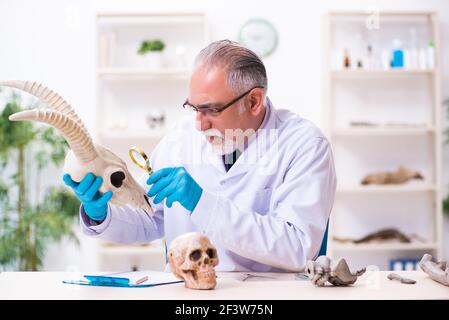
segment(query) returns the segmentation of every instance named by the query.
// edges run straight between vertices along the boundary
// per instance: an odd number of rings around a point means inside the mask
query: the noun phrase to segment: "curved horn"
[[[61,132],[70,146],[75,155],[80,161],[85,163],[91,161],[97,157],[97,152],[87,131],[78,123],[73,119],[59,111],[48,109],[35,109],[31,110],[26,110],[10,115],[9,120],[14,121],[32,120],[49,124]]]
[[[28,93],[36,97],[40,100],[46,103],[53,109],[65,114],[72,119],[78,123],[84,128],[84,125],[72,107],[58,94],[47,87],[39,83],[28,81],[8,80],[6,81],[0,81],[0,85],[19,89]]]

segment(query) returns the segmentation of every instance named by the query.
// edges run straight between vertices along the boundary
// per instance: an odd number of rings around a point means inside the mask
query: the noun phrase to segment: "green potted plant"
[[[149,68],[161,68],[163,64],[162,57],[162,53],[165,47],[165,43],[158,39],[153,40],[148,40],[142,41],[140,48],[138,50],[138,54],[144,56],[147,61],[146,63]]]
[[[62,187],[43,187],[43,179],[44,169],[51,165],[58,166],[62,164],[68,146],[65,140],[51,128],[37,125],[32,122],[12,122],[7,119],[10,115],[23,109],[20,96],[13,94],[0,113],[0,251],[0,268],[28,271],[36,271],[41,267],[46,248],[50,243],[58,241],[65,237],[79,243],[72,229],[75,219],[78,215],[79,202],[73,194]]]

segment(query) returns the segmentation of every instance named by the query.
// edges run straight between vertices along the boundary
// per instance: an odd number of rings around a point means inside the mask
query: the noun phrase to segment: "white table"
[[[359,278],[355,285],[348,287],[314,287],[309,280],[295,280],[294,274],[251,273],[255,275],[274,277],[277,279],[251,278],[245,281],[239,280],[243,273],[218,273],[216,290],[191,290],[184,287],[183,283],[172,284],[147,288],[124,288],[98,287],[63,284],[62,280],[81,276],[77,273],[49,272],[8,272],[0,273],[0,299],[155,299],[173,300],[180,299],[206,299],[210,300],[221,299],[230,299],[234,300],[247,299],[358,299],[449,299],[449,288],[433,281],[423,271],[397,272],[403,276],[411,278],[418,282],[413,285],[408,285],[386,279],[390,272],[384,271],[369,271]]]

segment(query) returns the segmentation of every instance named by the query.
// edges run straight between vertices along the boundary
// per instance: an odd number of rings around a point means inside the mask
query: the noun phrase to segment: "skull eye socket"
[[[202,254],[201,255],[201,251],[200,250],[196,250],[194,251],[190,254],[190,258],[192,261],[196,261],[200,259]]]
[[[113,173],[112,172],[110,179],[112,185],[117,188],[121,187],[125,178],[125,173],[122,171],[118,171]]]
[[[215,250],[211,249],[207,249],[206,253],[209,257],[210,258],[212,259],[216,257]]]

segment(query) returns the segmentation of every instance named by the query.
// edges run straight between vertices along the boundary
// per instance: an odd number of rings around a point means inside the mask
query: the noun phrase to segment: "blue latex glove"
[[[185,208],[191,212],[194,210],[202,194],[202,189],[189,174],[184,167],[176,167],[174,168],[163,168],[151,174],[147,181],[148,185],[154,184],[148,192],[148,196],[151,197],[155,196],[153,203],[157,204],[167,198],[166,203],[167,207],[171,208],[173,202],[177,201]]]
[[[108,206],[107,204],[113,195],[112,190],[102,194],[99,190],[103,182],[102,176],[96,176],[92,173],[88,173],[82,180],[82,181],[78,183],[72,180],[69,174],[66,174],[62,177],[65,184],[72,188],[75,194],[78,198],[83,204],[85,213],[93,220],[98,221],[102,221],[106,218]]]

